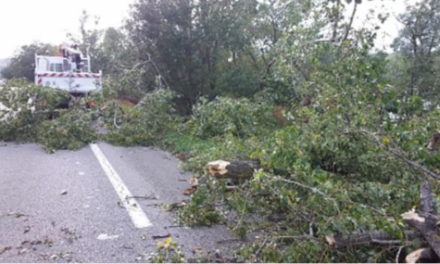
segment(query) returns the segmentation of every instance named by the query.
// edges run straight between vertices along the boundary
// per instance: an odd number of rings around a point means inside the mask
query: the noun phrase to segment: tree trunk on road
[[[230,161],[218,160],[207,163],[207,167],[210,175],[216,178],[221,179],[248,179],[252,177],[255,170],[260,168],[260,164],[258,160],[242,161]]]

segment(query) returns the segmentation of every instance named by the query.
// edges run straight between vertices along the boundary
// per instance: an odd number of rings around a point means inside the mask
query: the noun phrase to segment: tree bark
[[[342,237],[327,237],[326,240],[329,245],[334,248],[338,249],[357,245],[372,244],[389,244],[387,245],[396,244],[401,244],[402,241],[382,231],[371,231],[373,232],[359,233],[355,233]],[[422,235],[420,232],[406,231],[405,234],[406,239],[420,238]]]
[[[431,188],[429,181],[425,179],[422,184],[420,188],[420,192],[421,202],[423,209],[424,214],[432,215],[432,214],[436,215],[436,209],[434,205],[433,198],[433,196]]]
[[[259,161],[255,160],[245,161],[230,161],[218,160],[207,163],[207,167],[210,175],[216,178],[221,179],[248,179],[252,177],[255,169],[259,169],[260,167]]]
[[[414,211],[410,211],[402,215],[405,223],[412,227],[416,229],[421,233],[425,240],[433,251],[434,251],[437,256],[440,256],[440,242],[439,238],[440,233],[438,232],[436,224],[437,220],[435,216],[430,215],[426,215],[424,218]]]

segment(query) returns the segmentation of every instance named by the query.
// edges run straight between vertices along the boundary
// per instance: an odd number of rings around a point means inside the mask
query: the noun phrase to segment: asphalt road
[[[0,143],[0,262],[148,262],[148,255],[156,250],[156,243],[164,239],[154,239],[153,236],[161,236],[169,234],[184,250],[187,257],[194,257],[192,251],[207,251],[216,248],[218,241],[226,240],[232,237],[225,227],[219,226],[193,229],[176,226],[176,214],[163,210],[163,205],[189,200],[188,196],[182,195],[182,190],[188,187],[189,174],[181,171],[178,167],[178,160],[166,152],[142,147],[128,148],[116,147],[103,143],[97,144],[112,168],[125,184],[125,188],[136,198],[128,202],[137,204],[135,209],[142,212],[152,226],[139,228],[117,194],[122,190],[120,186],[115,187],[90,146],[77,151],[59,151],[54,154],[47,154],[38,145],[5,143]]]

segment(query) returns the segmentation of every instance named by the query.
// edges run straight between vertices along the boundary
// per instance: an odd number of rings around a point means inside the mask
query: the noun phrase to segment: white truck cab
[[[77,65],[70,57],[56,56],[41,56],[37,54],[35,56],[35,84],[44,86],[45,87],[55,88],[67,91],[72,94],[86,94],[93,91],[101,91],[102,87],[102,72],[96,73],[92,73],[90,69],[90,57],[82,59],[82,66],[78,72]]]

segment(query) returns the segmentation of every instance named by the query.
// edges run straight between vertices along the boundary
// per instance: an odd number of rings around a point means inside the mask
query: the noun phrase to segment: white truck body
[[[93,91],[101,91],[102,87],[102,73],[92,73],[90,70],[90,58],[84,59],[83,61],[84,65],[81,69],[81,72],[75,72],[76,64],[68,58],[57,56],[43,56],[35,55],[35,84],[58,89],[64,90],[72,94],[86,94]]]

